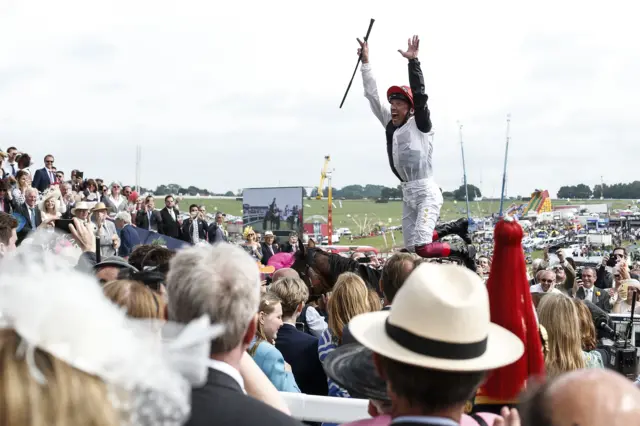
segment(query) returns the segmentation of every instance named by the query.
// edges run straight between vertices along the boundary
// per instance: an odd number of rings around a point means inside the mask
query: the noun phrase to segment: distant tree
[[[593,193],[590,187],[584,184],[579,184],[574,186],[563,186],[558,190],[557,195],[558,198],[577,199],[590,199]]]
[[[454,192],[446,191],[445,190],[442,194],[444,199],[447,200],[453,200],[455,199],[455,195]]]
[[[473,201],[482,196],[481,192],[478,187],[472,184],[467,184],[468,190],[469,201]],[[461,185],[460,187],[453,192],[454,199],[458,201],[464,201],[466,198],[465,186]]]
[[[232,191],[228,191],[223,195],[226,196],[233,196],[235,195]]]

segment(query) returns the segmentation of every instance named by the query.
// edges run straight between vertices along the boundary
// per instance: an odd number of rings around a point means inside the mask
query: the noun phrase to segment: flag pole
[[[457,123],[459,127],[459,136],[461,151],[462,159],[463,173],[463,177],[465,192],[465,196],[467,212],[467,218],[469,222],[471,222],[470,209],[468,189],[466,169],[463,140],[462,133],[462,129],[463,125],[458,121]]]
[[[503,208],[505,195],[507,175],[508,152],[510,140],[510,122],[511,116],[509,113],[507,116],[507,123],[506,140],[505,153],[503,174],[501,194],[500,203],[499,217],[503,217]]]

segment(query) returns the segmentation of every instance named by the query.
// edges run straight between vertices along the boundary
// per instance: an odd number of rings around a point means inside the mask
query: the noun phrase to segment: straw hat
[[[455,265],[440,265],[427,263],[419,266],[413,271],[394,299],[391,310],[364,314],[354,317],[349,324],[350,332],[356,340],[376,353],[399,362],[426,368],[448,371],[481,371],[494,369],[517,361],[524,354],[524,345],[518,337],[509,331],[490,322],[489,300],[487,290],[481,278],[466,268]]]
[[[91,209],[90,205],[86,202],[84,201],[83,201],[76,203],[76,204],[71,210],[71,214],[74,215],[75,215],[76,211],[79,210],[87,210],[87,211],[91,210]]]
[[[99,211],[108,211],[108,210],[106,206],[103,202],[99,202],[92,208],[91,213],[93,213]]]
[[[51,190],[46,193],[43,197],[39,204],[39,208],[41,211],[45,211],[44,207],[45,207],[46,202],[51,199],[54,199],[56,202],[56,210],[59,210],[59,201],[61,197],[61,194],[59,190],[55,189],[56,190]]]

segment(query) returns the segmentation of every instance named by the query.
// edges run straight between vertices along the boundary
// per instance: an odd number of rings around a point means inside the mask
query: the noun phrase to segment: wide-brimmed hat
[[[44,211],[44,207],[47,201],[51,199],[55,199],[56,201],[56,209],[60,208],[59,207],[59,201],[61,197],[61,192],[57,189],[53,189],[44,194],[42,199],[40,202],[39,207],[41,211]]]
[[[275,237],[272,231],[265,231],[264,236],[264,238],[271,236],[271,237]]]
[[[99,202],[92,208],[91,213],[93,213],[97,211],[108,211],[108,209],[104,203],[103,202]]]
[[[354,317],[349,324],[350,332],[356,340],[376,353],[399,362],[425,368],[448,371],[485,371],[508,365],[518,360],[524,354],[524,345],[518,337],[509,331],[490,322],[489,300],[487,290],[481,278],[466,268],[455,265],[422,264],[415,269],[395,296],[391,310],[364,314]]]
[[[87,202],[83,201],[79,201],[81,202],[77,202],[75,206],[71,209],[71,214],[74,215],[75,215],[76,211],[79,210],[85,210],[90,211],[91,209],[90,205]]]
[[[104,267],[110,266],[115,267],[122,269],[128,269],[134,272],[139,272],[136,267],[128,263],[126,259],[118,256],[113,256],[107,258],[96,264],[93,267],[94,270],[98,270]]]
[[[330,352],[322,363],[326,374],[330,378],[340,386],[348,391],[351,398],[366,399],[370,399],[380,401],[389,401],[390,399],[387,393],[386,381],[377,374],[373,359],[373,351],[370,349],[358,343],[351,343],[342,345]]]

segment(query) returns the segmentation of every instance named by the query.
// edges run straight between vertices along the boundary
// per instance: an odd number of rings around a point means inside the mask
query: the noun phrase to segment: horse
[[[319,248],[311,248],[305,247],[299,238],[298,245],[299,249],[294,256],[294,262],[291,268],[297,271],[310,290],[311,296],[317,296],[332,290],[340,274],[347,272],[352,272],[360,276],[368,287],[374,290],[382,297],[382,292],[380,288],[380,281],[382,274],[382,269],[373,268],[366,264],[339,255],[326,252]],[[438,258],[430,259],[430,261],[441,263],[448,262],[458,263],[464,266],[464,261],[461,259],[451,257],[447,258]]]
[[[339,255],[326,252],[318,248],[306,248],[300,240],[298,241],[299,249],[294,256],[294,262],[291,268],[297,271],[301,278],[306,283],[313,295],[317,295],[325,293],[331,290],[335,284],[339,275],[345,272],[353,272],[360,276],[368,287],[381,294],[379,284],[382,273],[382,269],[374,269],[367,265]]]

